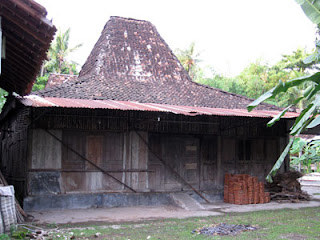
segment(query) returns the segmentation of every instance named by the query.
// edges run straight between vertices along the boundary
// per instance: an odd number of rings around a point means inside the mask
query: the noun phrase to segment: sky
[[[163,0],[159,1],[143,0],[92,0],[88,1],[70,0],[35,0],[45,7],[48,13],[47,18],[51,20],[55,26],[63,31],[70,27],[70,47],[83,43],[82,47],[71,55],[69,58],[82,65],[85,61],[99,37],[104,26],[111,16],[127,17],[149,21],[154,24],[160,34],[172,50],[188,48],[192,42],[195,42],[196,53],[200,51],[201,67],[210,66],[218,73],[228,76],[234,76],[238,74],[250,63],[260,59],[270,64],[274,64],[281,59],[282,54],[290,54],[299,47],[305,48],[311,51],[314,46],[316,28],[306,17],[298,4],[293,0],[230,0],[226,1],[216,0]]]

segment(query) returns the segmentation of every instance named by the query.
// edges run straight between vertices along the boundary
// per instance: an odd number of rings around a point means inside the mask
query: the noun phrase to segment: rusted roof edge
[[[49,108],[53,107],[66,108],[100,109],[108,109],[128,111],[140,111],[163,112],[167,112],[189,116],[205,115],[226,116],[252,117],[263,118],[272,118],[279,114],[281,111],[259,110],[254,110],[249,112],[245,109],[236,109],[214,108],[205,107],[187,106],[182,106],[151,103],[142,103],[130,101],[101,100],[74,99],[64,98],[42,97],[35,95],[30,95],[23,97],[17,97],[22,104],[26,106],[38,108],[39,107]],[[290,119],[291,118],[295,118],[300,114],[295,112],[287,112],[282,118]]]

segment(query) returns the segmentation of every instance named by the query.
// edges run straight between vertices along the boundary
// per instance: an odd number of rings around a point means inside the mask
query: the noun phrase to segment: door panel
[[[186,137],[174,136],[176,137],[167,136],[163,142],[163,157],[164,161],[180,175],[183,179],[194,187],[198,189],[199,187],[199,140],[193,137]],[[182,184],[178,177],[167,168],[165,170],[165,188],[169,190],[174,190],[189,189],[189,187],[184,184]]]

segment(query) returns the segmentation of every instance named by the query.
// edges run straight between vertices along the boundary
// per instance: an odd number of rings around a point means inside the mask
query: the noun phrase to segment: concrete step
[[[172,198],[177,205],[178,206],[186,210],[193,211],[198,211],[205,210],[205,207],[193,198],[187,193],[182,192],[178,192],[176,193],[172,193],[170,194]]]

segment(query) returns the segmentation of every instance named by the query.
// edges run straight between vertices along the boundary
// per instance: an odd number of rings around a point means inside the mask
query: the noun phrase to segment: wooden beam
[[[31,36],[39,41],[43,44],[45,44],[52,39],[52,35],[48,34],[48,31],[43,31],[45,30],[40,31],[40,27],[30,23],[30,22],[25,19],[21,18],[21,15],[17,14],[14,12],[7,6],[9,3],[8,1],[4,1],[4,6],[0,11],[1,15],[9,21],[18,26]]]
[[[1,72],[2,58],[2,18],[0,15],[0,74],[1,76]]]
[[[71,169],[73,170],[67,169],[28,169],[29,172],[101,172],[100,170],[86,169]],[[112,173],[120,173],[127,172],[131,173],[138,172],[154,172],[156,171],[145,169],[132,169],[128,170],[124,169],[117,169],[113,170],[105,170],[105,172]]]
[[[13,42],[11,40],[6,42],[7,46],[10,52],[13,52],[20,56],[20,59],[25,59],[22,61],[29,63],[26,65],[32,65],[37,64],[40,62],[35,60],[40,58],[40,56],[36,53],[35,53],[31,50],[29,50],[33,52],[31,52],[23,51],[22,48],[17,48],[17,45]],[[34,56],[35,54],[35,57],[31,57]]]
[[[46,12],[42,12],[42,13],[34,9],[27,4],[23,1],[17,0],[6,0],[6,1],[10,2],[13,9],[17,9],[15,11],[19,10],[23,12],[27,15],[39,20],[47,25],[51,28],[54,28],[53,24],[47,19],[45,18]],[[1,4],[3,4],[2,2]]]
[[[3,24],[3,32],[5,36],[10,32],[13,36],[14,34],[16,38],[22,40],[22,42],[26,43],[27,44],[33,48],[35,48],[39,49],[39,51],[44,48],[45,44],[37,39],[35,39],[27,33],[20,27],[18,25],[10,24]]]
[[[10,64],[16,66],[17,66],[18,71],[23,74],[26,79],[29,77],[33,76],[33,73],[34,69],[30,67],[31,68],[25,67],[29,65],[21,64],[21,62],[16,59],[20,59],[20,58],[17,54],[13,53],[11,56],[11,54],[7,56],[6,61],[7,61],[14,64]],[[25,82],[27,83],[28,81],[26,80]]]

